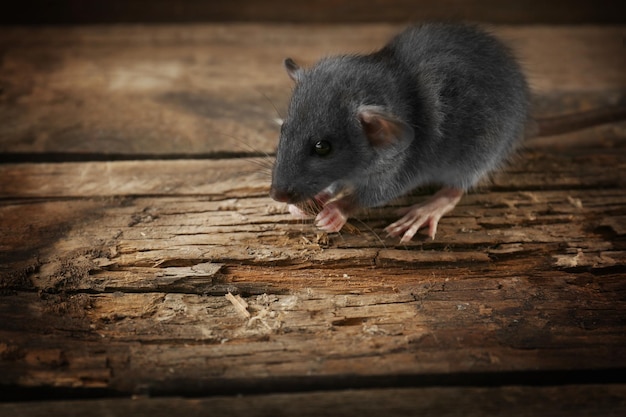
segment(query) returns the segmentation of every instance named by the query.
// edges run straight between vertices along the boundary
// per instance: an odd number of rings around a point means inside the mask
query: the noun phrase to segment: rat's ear
[[[283,62],[283,64],[289,76],[293,81],[297,83],[301,78],[303,73],[303,69],[294,61],[290,58],[286,58]]]
[[[377,106],[361,106],[358,111],[358,118],[365,134],[371,146],[378,149],[389,147],[395,147],[399,146],[403,149],[410,144],[414,136],[414,131],[412,127],[394,116],[389,114],[383,109]]]

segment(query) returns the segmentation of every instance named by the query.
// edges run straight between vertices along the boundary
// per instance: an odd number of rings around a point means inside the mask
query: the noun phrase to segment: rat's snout
[[[275,187],[271,187],[270,191],[270,195],[272,199],[273,199],[280,202],[290,203],[296,200],[295,196],[296,197],[295,193],[285,190],[279,189]]]

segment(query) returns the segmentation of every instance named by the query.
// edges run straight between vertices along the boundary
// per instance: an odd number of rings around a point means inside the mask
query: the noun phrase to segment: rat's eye
[[[320,156],[324,156],[329,154],[331,150],[331,145],[328,141],[324,140],[322,140],[315,143],[314,148],[315,153]]]

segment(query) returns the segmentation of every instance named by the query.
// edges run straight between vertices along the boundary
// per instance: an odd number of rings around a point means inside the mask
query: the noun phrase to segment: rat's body
[[[402,241],[409,241],[421,226],[429,225],[429,235],[434,238],[438,220],[456,205],[463,193],[504,162],[524,133],[529,99],[525,79],[518,65],[506,48],[492,36],[472,26],[443,24],[427,24],[406,29],[381,50],[369,55],[338,56],[324,59],[308,70],[300,69],[290,58],[285,61],[287,71],[296,84],[286,119],[283,124],[272,181],[271,195],[274,199],[296,205],[314,201],[324,206],[316,220],[318,227],[330,232],[340,230],[355,209],[383,205],[419,186],[430,184],[439,184],[443,188],[425,203],[408,208],[404,217],[385,230],[392,236],[403,235]]]

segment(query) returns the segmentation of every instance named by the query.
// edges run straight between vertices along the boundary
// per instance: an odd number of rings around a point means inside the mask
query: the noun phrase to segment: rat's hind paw
[[[400,243],[405,243],[411,240],[418,230],[427,224],[429,228],[428,234],[433,240],[436,234],[438,223],[442,216],[452,210],[459,201],[463,194],[463,190],[452,188],[443,188],[429,199],[426,202],[410,207],[402,218],[388,226],[385,230],[389,236],[396,236],[403,235],[401,239]]]
[[[317,216],[315,220],[315,225],[319,228],[327,232],[336,232],[340,231],[347,221],[348,217],[342,210],[339,206],[333,203],[328,203],[323,209]]]

